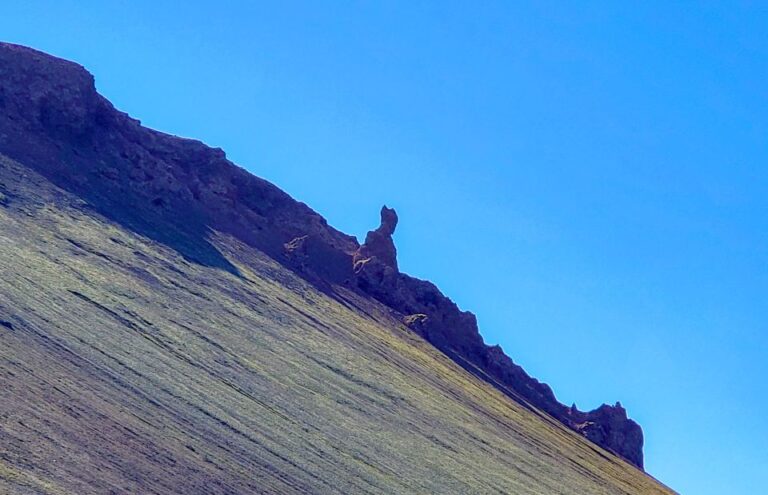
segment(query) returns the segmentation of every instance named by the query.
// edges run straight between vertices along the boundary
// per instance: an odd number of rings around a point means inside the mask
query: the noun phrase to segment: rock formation
[[[184,139],[148,129],[114,107],[96,92],[93,77],[81,66],[20,46],[0,43],[0,153],[28,164],[58,186],[87,200],[87,207],[143,235],[177,250],[191,261],[238,272],[207,240],[213,231],[230,235],[260,250],[328,290],[343,285],[369,295],[397,312],[405,324],[464,367],[519,401],[546,412],[595,443],[610,450],[642,469],[642,431],[619,404],[585,412],[559,404],[549,387],[530,377],[498,347],[484,344],[474,314],[461,310],[433,284],[399,272],[393,236],[398,220],[394,209],[382,208],[380,226],[368,234],[362,246],[352,237],[335,230],[317,213],[268,182],[254,176],[227,160],[224,152],[194,140]]]
[[[398,271],[394,243],[391,237],[397,222],[396,212],[384,206],[381,215],[381,225],[375,230],[369,232],[364,243],[355,255],[357,284],[364,291],[404,315],[404,323],[468,370],[487,380],[512,397],[546,412],[595,443],[614,452],[638,467],[643,468],[643,434],[639,425],[627,417],[625,409],[618,402],[615,406],[603,405],[593,411],[581,412],[574,406],[569,408],[559,402],[549,386],[531,377],[497,346],[488,346],[482,340],[474,314],[459,309],[455,303],[441,293],[433,284],[413,278]],[[361,259],[367,260],[364,265],[357,266]]]
[[[394,209],[388,208],[385,204],[380,211],[381,221],[380,225],[377,229],[368,232],[364,243],[356,252],[353,259],[354,264],[357,268],[361,268],[369,261],[375,259],[384,266],[389,267],[394,271],[398,271],[396,247],[392,238],[398,221],[397,215]]]

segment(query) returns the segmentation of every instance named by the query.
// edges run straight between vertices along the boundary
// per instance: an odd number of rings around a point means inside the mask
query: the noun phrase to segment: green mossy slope
[[[240,275],[186,261],[176,252],[108,222],[22,166],[0,156],[0,350],[0,494],[243,494],[254,493],[637,494],[672,493],[653,479],[547,418],[527,410],[466,372],[396,321],[383,306],[336,287],[337,297],[329,297],[261,253],[212,231],[210,240],[239,271]]]

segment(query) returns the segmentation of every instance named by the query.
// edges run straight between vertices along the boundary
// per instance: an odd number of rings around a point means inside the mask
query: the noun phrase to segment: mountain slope
[[[330,227],[320,215],[269,183],[250,174],[228,161],[221,150],[210,148],[197,141],[175,137],[142,127],[139,122],[120,112],[96,92],[92,76],[80,66],[18,45],[0,44],[0,151],[35,169],[57,185],[83,198],[90,206],[114,222],[172,248],[191,260],[237,273],[235,268],[208,240],[209,229],[224,232],[265,253],[330,293],[339,285],[370,295],[401,314],[410,327],[469,371],[488,381],[516,400],[538,407],[589,439],[642,468],[643,432],[619,404],[585,412],[560,404],[549,387],[532,378],[497,346],[487,346],[481,337],[474,314],[462,310],[432,284],[399,272],[392,235],[397,224],[397,214],[384,207],[381,227],[369,233],[364,244]]]
[[[211,242],[241,275],[187,261],[173,250],[111,223],[27,168],[2,157],[0,171],[4,207],[0,207],[0,419],[0,493],[519,493],[671,493],[641,472],[590,443],[543,414],[535,414],[468,373],[394,319],[387,307],[348,291],[332,299],[257,250],[223,234],[212,234]]]
[[[549,388],[530,378],[497,348],[484,346],[472,314],[461,311],[434,286],[399,273],[391,237],[397,220],[393,210],[382,210],[382,224],[363,244],[329,227],[322,217],[268,183],[232,165],[219,150],[143,128],[96,94],[91,76],[79,66],[21,47],[0,43],[0,296],[0,489],[13,493],[606,493],[671,493],[653,480],[584,437],[642,466],[642,434],[619,405],[585,413],[558,404]]]

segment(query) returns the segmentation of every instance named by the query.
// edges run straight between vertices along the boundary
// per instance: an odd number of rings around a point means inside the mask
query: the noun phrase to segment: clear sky
[[[361,237],[378,223],[378,210],[383,203],[397,208],[401,221],[395,236],[402,270],[433,281],[462,307],[476,313],[486,342],[498,343],[533,375],[551,384],[560,400],[586,409],[620,400],[645,429],[647,471],[684,494],[768,494],[768,132],[768,5],[764,2],[529,2],[369,2],[35,1],[4,1],[0,7],[0,38],[80,62],[95,74],[98,89],[120,108],[154,128],[199,139],[225,149],[232,160],[312,206],[338,228]]]

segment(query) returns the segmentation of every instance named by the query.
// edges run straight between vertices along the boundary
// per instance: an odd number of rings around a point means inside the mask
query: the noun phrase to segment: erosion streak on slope
[[[619,458],[591,444],[546,415],[536,415],[467,372],[399,322],[388,307],[338,286],[332,298],[263,253],[226,234],[212,232],[208,240],[237,272],[187,261],[177,252],[106,219],[26,167],[0,156],[0,191],[6,199],[0,213],[0,319],[10,325],[0,327],[0,490],[10,493],[60,494],[141,493],[153,494],[366,493],[666,494],[673,493]]]

